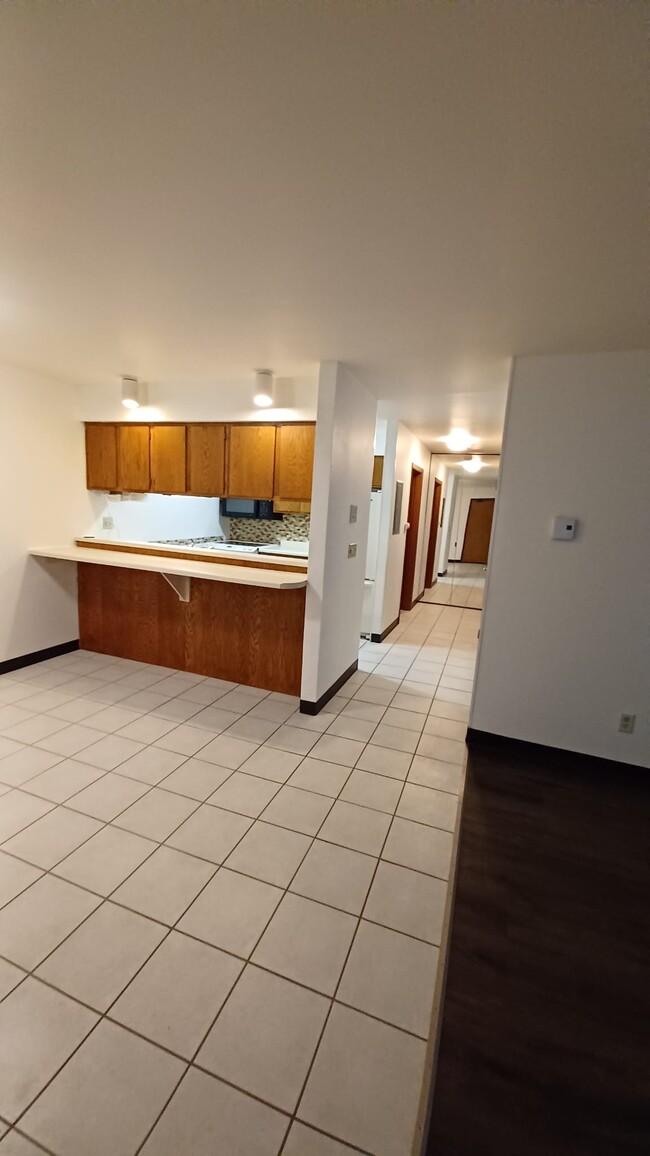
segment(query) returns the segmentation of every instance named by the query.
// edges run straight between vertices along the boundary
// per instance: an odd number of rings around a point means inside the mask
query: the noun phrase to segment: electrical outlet
[[[357,518],[358,508],[356,505],[350,505],[349,522],[351,524],[357,523]]]
[[[357,553],[357,543],[352,543],[348,545],[348,559],[355,558]]]
[[[114,526],[114,520],[112,516],[103,516],[102,521],[102,528],[105,530],[113,530]]]
[[[619,721],[619,732],[630,734],[634,732],[635,722],[636,717],[635,714],[625,713],[621,713]]]

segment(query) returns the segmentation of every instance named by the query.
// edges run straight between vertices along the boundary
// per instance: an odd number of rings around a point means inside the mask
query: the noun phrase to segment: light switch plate
[[[352,543],[348,545],[348,559],[356,558],[357,548],[357,543]]]
[[[572,516],[556,516],[553,521],[552,532],[551,536],[553,540],[571,540],[575,538],[577,526],[577,519]]]
[[[357,523],[357,517],[358,509],[357,505],[350,505],[349,522],[351,524]]]

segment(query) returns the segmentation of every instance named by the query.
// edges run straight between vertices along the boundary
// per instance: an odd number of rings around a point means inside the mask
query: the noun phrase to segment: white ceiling
[[[3,0],[0,11],[0,359],[108,388],[125,371],[150,381],[226,381],[267,365],[285,377],[314,375],[319,359],[336,358],[350,363],[377,396],[430,444],[456,421],[481,436],[480,449],[498,443],[510,365],[515,354],[634,348],[646,340],[644,93],[644,0],[463,2],[400,0],[184,0],[35,3],[31,0]]]

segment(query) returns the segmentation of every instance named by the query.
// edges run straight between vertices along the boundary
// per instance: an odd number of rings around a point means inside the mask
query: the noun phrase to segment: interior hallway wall
[[[0,365],[0,489],[2,500],[0,528],[0,662],[78,638],[78,630],[75,565],[65,562],[38,560],[28,556],[29,548],[70,541],[88,522],[92,512],[84,485],[85,472],[83,427],[75,417],[76,389],[55,380],[6,365]]]
[[[360,633],[374,448],[376,401],[345,366],[336,362],[324,362],[320,374],[311,514],[310,551],[305,623],[301,698],[315,703],[357,659]],[[357,520],[352,525],[349,520],[351,504],[357,506]],[[356,557],[348,558],[348,545],[356,543]]]
[[[650,768],[650,722],[648,700],[650,681],[650,566],[648,436],[650,425],[650,352],[627,352],[589,355],[530,357],[516,359],[509,403],[471,724],[481,730]],[[578,519],[578,534],[574,541],[551,541],[551,523],[556,514]],[[634,734],[618,733],[619,714],[637,714]]]

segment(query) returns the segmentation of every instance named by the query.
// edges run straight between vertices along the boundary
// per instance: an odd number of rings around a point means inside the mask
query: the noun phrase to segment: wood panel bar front
[[[177,669],[298,696],[300,692],[305,601],[305,589],[283,590],[192,578],[190,601],[184,604],[160,573],[78,562],[78,587],[80,644],[83,649]]]

